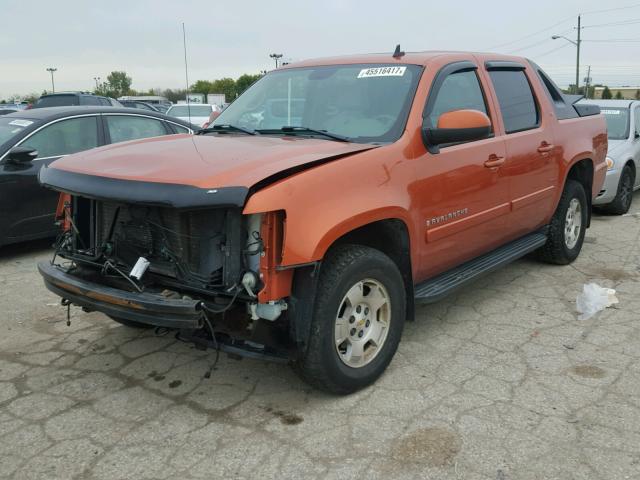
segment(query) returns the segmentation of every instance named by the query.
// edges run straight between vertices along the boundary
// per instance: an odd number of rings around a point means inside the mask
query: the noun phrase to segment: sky
[[[56,90],[90,90],[95,87],[94,76],[104,80],[112,70],[124,70],[132,77],[134,89],[165,88],[185,88],[182,22],[186,25],[189,81],[230,77],[272,69],[274,65],[269,53],[282,53],[290,61],[345,54],[392,51],[399,42],[405,51],[438,50],[489,51],[527,56],[543,67],[559,85],[566,86],[575,80],[576,47],[563,39],[551,40],[551,34],[564,35],[575,41],[577,14],[582,13],[581,83],[590,64],[592,83],[605,83],[611,86],[640,85],[640,4],[629,0],[539,0],[526,2],[514,0],[459,1],[357,0],[264,0],[222,1],[111,0],[107,1],[73,0],[0,0],[0,98],[50,89],[52,80],[46,67],[55,67]]]

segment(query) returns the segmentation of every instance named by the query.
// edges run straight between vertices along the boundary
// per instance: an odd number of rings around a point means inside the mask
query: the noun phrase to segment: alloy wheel
[[[372,279],[365,279],[358,282],[349,289],[341,302],[336,316],[334,337],[336,349],[339,357],[344,364],[353,368],[360,368],[368,364],[375,358],[382,348],[387,338],[391,320],[391,307],[389,294],[384,286],[379,281]]]
[[[580,237],[582,225],[582,207],[579,200],[576,198],[572,198],[570,202],[566,213],[564,235],[566,247],[571,250],[576,246]]]

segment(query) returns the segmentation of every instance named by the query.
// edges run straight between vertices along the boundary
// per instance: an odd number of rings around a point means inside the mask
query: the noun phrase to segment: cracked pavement
[[[418,308],[415,322],[407,323],[399,350],[389,369],[375,385],[345,398],[315,392],[297,378],[288,366],[245,359],[239,362],[222,354],[210,378],[203,378],[216,353],[199,351],[169,335],[162,336],[121,326],[101,314],[72,309],[71,326],[66,326],[66,309],[44,287],[34,264],[50,255],[47,241],[0,248],[0,478],[30,479],[371,478],[492,479],[640,479],[640,191],[630,215],[622,217],[595,215],[579,259],[572,266],[558,267],[523,259],[481,280],[438,304]],[[616,289],[620,303],[583,322],[576,319],[575,298],[588,280]]]

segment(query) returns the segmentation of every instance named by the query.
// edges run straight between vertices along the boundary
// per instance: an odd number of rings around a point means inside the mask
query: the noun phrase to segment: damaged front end
[[[77,305],[88,311],[99,311],[115,318],[154,326],[180,330],[182,335],[202,344],[211,344],[234,353],[287,359],[289,347],[287,321],[282,314],[287,308],[286,295],[290,293],[292,272],[278,272],[274,266],[283,245],[284,212],[249,215],[242,215],[242,200],[216,205],[217,190],[208,190],[210,205],[191,205],[180,199],[161,201],[151,197],[140,199],[140,190],[135,202],[128,202],[120,193],[117,200],[106,198],[106,193],[78,192],[78,188],[67,188],[74,194],[63,194],[58,219],[65,229],[56,242],[53,261],[40,263],[38,267],[48,289],[63,298],[64,303]],[[62,191],[63,185],[52,185]]]

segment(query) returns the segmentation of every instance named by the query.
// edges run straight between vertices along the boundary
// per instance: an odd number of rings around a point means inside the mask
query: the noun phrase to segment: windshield
[[[76,95],[52,95],[39,98],[34,106],[39,108],[61,106],[72,106],[79,105],[79,97]]]
[[[17,137],[21,132],[34,123],[34,122],[30,120],[20,119],[12,117],[11,118],[3,117],[5,118],[0,117],[0,146],[10,141],[13,137]]]
[[[629,135],[629,109],[625,108],[619,108],[601,107],[601,113],[605,116],[608,132],[608,139],[617,140],[627,139]]]
[[[182,106],[177,106],[171,107],[167,113],[172,116],[177,117],[186,117],[190,116],[201,117],[208,117],[212,111],[211,106],[207,105],[186,105]],[[190,108],[190,114],[188,113]]]
[[[265,133],[275,133],[285,127],[302,127],[329,132],[346,137],[355,142],[389,142],[397,140],[403,131],[422,68],[415,65],[395,65],[362,64],[286,69],[269,73],[252,86],[222,112],[213,125],[232,125]],[[301,130],[295,134],[305,134]]]

